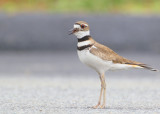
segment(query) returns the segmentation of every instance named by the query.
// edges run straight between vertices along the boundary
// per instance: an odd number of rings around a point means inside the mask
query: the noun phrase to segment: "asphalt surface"
[[[107,100],[105,109],[92,109],[91,107],[95,105],[98,101],[99,94],[100,88],[100,82],[98,76],[95,71],[94,71],[80,63],[76,54],[76,52],[24,52],[16,51],[12,52],[0,52],[0,114],[67,114],[107,114],[160,114],[160,72],[152,72],[145,70],[132,70],[124,71],[108,72],[106,73],[107,91]],[[135,54],[127,53],[122,53],[120,54],[128,58],[150,64],[156,68],[160,68],[160,63],[159,61],[160,55],[156,54],[139,53]]]

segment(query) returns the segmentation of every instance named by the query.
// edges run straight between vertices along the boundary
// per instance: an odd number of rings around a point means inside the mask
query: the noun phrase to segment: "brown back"
[[[90,51],[91,53],[99,57],[104,60],[111,61],[113,61],[113,63],[128,64],[133,64],[133,65],[137,64],[141,64],[141,63],[129,60],[121,56],[120,56],[112,50],[109,48],[95,41],[94,44],[94,46],[97,48],[91,48]]]

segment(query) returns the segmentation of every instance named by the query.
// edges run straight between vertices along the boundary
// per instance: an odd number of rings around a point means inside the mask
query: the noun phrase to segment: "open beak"
[[[74,34],[74,33],[79,31],[79,29],[78,28],[74,28],[70,30],[69,31],[69,35]]]

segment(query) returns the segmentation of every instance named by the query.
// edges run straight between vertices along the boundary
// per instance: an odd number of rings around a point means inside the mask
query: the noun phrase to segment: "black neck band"
[[[78,42],[80,42],[84,41],[89,40],[89,38],[92,36],[88,35],[83,37],[79,39],[78,38]]]
[[[76,48],[80,51],[90,47],[94,45],[92,44],[88,44],[90,45],[86,45],[79,47]]]

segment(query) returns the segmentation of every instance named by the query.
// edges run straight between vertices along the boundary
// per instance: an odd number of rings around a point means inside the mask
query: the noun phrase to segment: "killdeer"
[[[106,101],[106,89],[105,76],[105,72],[109,70],[127,69],[132,68],[144,68],[153,71],[157,71],[157,70],[150,67],[145,64],[127,59],[121,56],[116,53],[111,49],[97,42],[90,36],[89,24],[83,21],[79,21],[74,24],[73,29],[70,34],[74,34],[77,38],[78,39],[77,50],[80,61],[85,64],[94,69],[99,75],[101,83],[101,87],[99,100],[97,105],[92,108],[99,108],[97,107],[103,108],[105,107]],[[101,105],[101,100],[103,96],[103,102]]]

